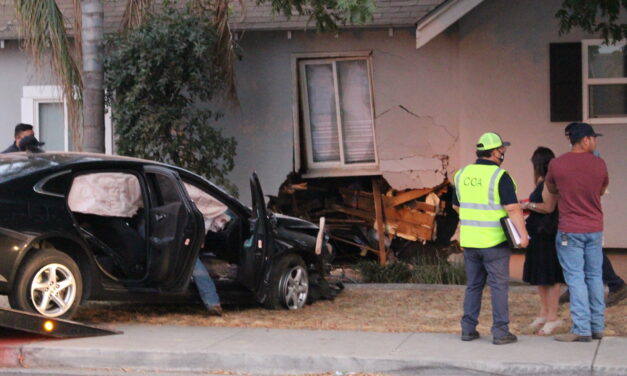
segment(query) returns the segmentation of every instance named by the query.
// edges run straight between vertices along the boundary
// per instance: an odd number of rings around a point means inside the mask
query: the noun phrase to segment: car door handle
[[[155,217],[156,222],[160,222],[166,218],[167,217],[166,214],[163,214],[159,213],[161,214],[156,214]]]

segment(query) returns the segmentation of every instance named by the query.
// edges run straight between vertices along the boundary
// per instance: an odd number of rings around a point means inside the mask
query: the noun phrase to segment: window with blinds
[[[369,60],[365,58],[340,58],[336,59],[322,59],[300,60],[299,71],[304,124],[305,145],[309,167],[318,168],[357,167],[372,166],[377,164],[374,129]]]

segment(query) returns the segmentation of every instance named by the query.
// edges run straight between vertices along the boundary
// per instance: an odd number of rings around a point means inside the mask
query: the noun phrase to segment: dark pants
[[[491,290],[491,299],[493,311],[493,323],[491,331],[495,339],[509,334],[508,288],[509,280],[509,264],[511,252],[509,248],[487,248],[483,249],[471,248],[465,248],[464,253],[465,269],[467,277],[467,285],[464,300],[464,314],[461,321],[462,331],[468,333],[476,329],[480,312],[482,295],[487,280]]]
[[[619,290],[623,287],[625,283],[615,272],[610,261],[604,251],[603,253],[602,278],[604,284],[607,284],[610,292],[614,292]]]

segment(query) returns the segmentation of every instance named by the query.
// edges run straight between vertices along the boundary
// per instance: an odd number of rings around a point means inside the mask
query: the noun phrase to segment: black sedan
[[[127,300],[149,302],[180,302],[198,298],[190,283],[193,267],[199,256],[211,272],[223,301],[255,301],[271,308],[299,309],[311,299],[334,295],[326,280],[332,249],[319,226],[300,219],[272,214],[265,208],[264,197],[256,174],[251,177],[252,209],[246,206],[204,178],[180,168],[146,160],[86,153],[13,153],[0,155],[0,294],[8,295],[13,308],[52,317],[70,317],[81,303],[90,300]]]

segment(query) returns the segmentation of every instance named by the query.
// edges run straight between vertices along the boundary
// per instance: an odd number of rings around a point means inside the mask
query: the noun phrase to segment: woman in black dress
[[[550,160],[555,158],[554,152],[545,147],[538,147],[534,153],[531,160],[533,165],[536,187],[530,196],[529,202],[522,204],[523,209],[532,211],[527,220],[526,225],[530,240],[525,257],[523,276],[524,281],[537,286],[540,300],[540,310],[538,316],[529,326],[529,330],[542,335],[549,335],[563,323],[558,314],[559,300],[561,285],[564,281],[562,270],[558,260],[555,244],[555,238],[557,230],[557,212],[553,210],[555,207],[555,203],[548,193],[544,194],[545,200],[543,200],[544,181]]]

